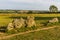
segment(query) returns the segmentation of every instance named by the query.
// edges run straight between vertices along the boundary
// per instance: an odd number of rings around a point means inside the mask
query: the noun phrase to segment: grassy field
[[[55,27],[57,28],[47,30],[43,30],[36,32],[34,32],[22,35],[15,36],[8,39],[3,39],[6,40],[60,40],[60,27]]]
[[[49,20],[55,17],[58,17],[60,20],[60,14],[17,14],[11,13],[13,14],[0,14],[0,26],[7,26],[9,22],[10,23],[14,18],[20,18],[21,17],[26,18],[28,16],[34,16],[36,21],[37,21],[37,24],[39,20],[39,23],[43,21]]]
[[[60,30],[59,32],[60,28],[60,27],[58,28],[56,28],[47,30],[43,30],[38,32],[34,32],[27,34],[15,36],[15,37],[7,39],[5,40],[60,40]],[[17,14],[11,13],[13,14],[8,14],[4,13],[6,14],[0,14],[0,27],[3,26],[7,27],[8,23],[10,23],[13,19],[22,17],[25,18],[28,16],[34,16],[35,18],[36,23],[39,24],[43,22],[45,22],[55,17],[58,17],[59,21],[60,19],[60,14]]]
[[[6,13],[5,14],[3,13],[1,14],[0,15],[1,16],[16,16],[14,17],[19,16],[17,17],[21,16],[26,17],[27,16],[31,16],[40,17],[60,17],[60,14],[45,14],[47,13],[43,14],[27,14],[29,15],[26,14],[22,15],[24,14],[19,14],[15,13],[17,14],[13,13],[10,14]],[[43,16],[43,15],[44,15],[45,16]]]

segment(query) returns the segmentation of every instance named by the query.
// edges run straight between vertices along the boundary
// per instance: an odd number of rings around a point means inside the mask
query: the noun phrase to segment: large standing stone
[[[13,22],[15,28],[22,28],[20,27],[24,26],[24,19],[22,18],[18,19],[15,19]]]
[[[34,18],[35,17],[29,16],[28,16],[26,21],[27,27],[37,26],[36,25]]]
[[[16,28],[17,27],[19,23],[17,22],[19,22],[18,19],[14,19],[12,23],[13,23],[14,28]]]

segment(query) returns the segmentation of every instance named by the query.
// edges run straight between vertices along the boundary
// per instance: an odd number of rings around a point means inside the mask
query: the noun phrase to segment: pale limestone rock
[[[12,23],[9,23],[7,28],[8,30],[12,30],[14,27]]]
[[[54,18],[51,20],[49,20],[49,23],[52,23],[59,22],[58,18]]]
[[[34,18],[35,17],[28,16],[26,21],[27,27],[37,26],[36,25]]]
[[[20,27],[24,26],[24,21],[26,21],[22,18],[18,19],[15,19],[13,23],[15,28],[22,28]]]

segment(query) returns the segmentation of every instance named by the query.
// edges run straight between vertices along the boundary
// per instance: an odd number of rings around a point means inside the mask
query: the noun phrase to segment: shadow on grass
[[[6,26],[1,26],[0,28],[0,32],[1,32],[5,33],[7,28]]]
[[[8,18],[15,19],[20,19],[21,17],[10,17]],[[24,19],[26,19],[26,17],[22,17]]]
[[[35,16],[35,20],[50,20],[56,17],[36,17]],[[8,18],[15,19],[17,18],[18,19],[22,18],[20,17],[16,17],[12,16],[14,17],[10,17]],[[23,19],[27,19],[27,17],[22,17]],[[59,19],[60,21],[60,17],[57,17]]]

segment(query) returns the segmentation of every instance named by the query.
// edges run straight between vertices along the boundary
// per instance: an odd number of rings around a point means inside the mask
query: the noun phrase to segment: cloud
[[[34,3],[34,0],[9,0],[12,2],[16,2],[27,3]]]
[[[37,9],[42,10],[48,10],[50,5],[56,5],[60,10],[60,0],[0,0],[0,10],[1,8],[6,9],[36,9],[39,10]]]

